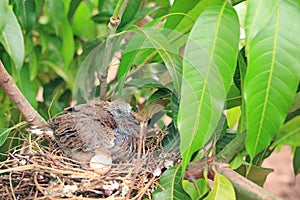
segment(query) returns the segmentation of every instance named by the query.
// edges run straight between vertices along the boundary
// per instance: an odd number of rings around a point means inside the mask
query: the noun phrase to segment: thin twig
[[[9,175],[9,177],[10,189],[14,200],[16,200],[15,192],[14,191],[12,181],[12,177],[11,176],[12,172],[10,172]]]
[[[0,85],[3,89],[4,91],[10,98],[15,104],[24,117],[25,117],[26,121],[32,125],[38,126],[42,126],[46,124],[45,120],[37,113],[31,105],[21,92],[13,80],[13,79],[6,70],[4,66],[0,60]]]

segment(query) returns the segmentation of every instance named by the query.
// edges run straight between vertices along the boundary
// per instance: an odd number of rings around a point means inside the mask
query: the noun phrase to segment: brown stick
[[[212,169],[212,166],[215,166],[217,172],[227,177],[231,182],[236,192],[237,192],[247,199],[252,199],[275,200],[280,200],[279,198],[263,189],[263,188],[257,185],[246,178],[242,176],[233,170],[229,168],[229,165],[224,163],[217,163],[213,161],[206,162],[204,161],[198,161],[194,162],[191,162],[188,167],[184,178],[188,180],[192,181],[199,178],[203,178],[204,176],[203,171],[204,173],[205,167],[208,171],[208,178],[212,180],[214,179],[214,175],[215,175]]]
[[[10,98],[15,104],[19,110],[25,118],[28,123],[35,126],[42,126],[46,124],[46,121],[40,116],[38,112],[34,110],[34,109],[21,92],[15,83],[12,77],[9,75],[1,61],[0,62],[0,86],[2,87],[4,91]]]

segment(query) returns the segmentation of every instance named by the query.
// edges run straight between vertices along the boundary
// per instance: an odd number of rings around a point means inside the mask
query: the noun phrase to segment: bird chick
[[[109,102],[96,99],[87,102],[87,103],[65,109],[64,113],[49,120],[48,122],[48,126],[53,132],[53,137],[65,154],[76,160],[89,163],[89,166],[95,170],[98,174],[106,174],[111,168],[111,164],[125,163],[132,159],[137,153],[138,140],[140,132],[140,123],[132,114],[130,105],[124,102],[118,101]]]

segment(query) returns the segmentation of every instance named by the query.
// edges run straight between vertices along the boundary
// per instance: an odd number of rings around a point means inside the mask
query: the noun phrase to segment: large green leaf
[[[206,200],[224,200],[226,199],[235,200],[236,198],[234,189],[231,183],[224,175],[220,174],[215,171],[214,183],[212,191],[209,194],[205,199]]]
[[[297,147],[294,154],[293,162],[294,174],[297,175],[300,173],[300,147]]]
[[[136,29],[137,34],[131,41],[128,45],[123,54],[118,73],[119,83],[119,90],[121,90],[125,81],[126,76],[132,65],[133,64],[138,53],[144,50],[150,50],[155,53],[153,50],[157,52],[162,59],[168,70],[171,76],[174,83],[174,87],[177,92],[179,92],[181,83],[181,59],[179,55],[179,51],[172,43],[170,38],[182,38],[182,34],[165,29],[153,28],[147,28],[140,29]]]
[[[273,1],[275,0],[262,1],[250,0],[248,3],[248,9],[246,18],[247,36],[247,47],[248,67],[245,79],[244,98],[245,98],[247,114],[247,127],[248,131],[246,141],[246,148],[252,160],[256,154],[261,151],[269,145],[275,134],[284,121],[287,112],[290,107],[298,85],[300,72],[300,40],[299,36],[300,28],[300,20],[293,21],[289,19],[300,19],[300,7],[298,2],[289,0]]]
[[[276,135],[276,139],[275,137],[274,142],[271,147],[274,148],[278,145],[282,145],[287,144],[293,146],[293,147],[300,146],[300,116],[297,116],[295,117],[282,126],[280,128],[277,134]]]
[[[9,7],[6,5],[8,5],[8,1],[7,0],[3,0],[1,1],[0,2],[0,20],[1,18],[0,23],[0,33],[2,32],[5,27],[7,19],[7,15]]]
[[[182,186],[181,171],[181,166],[176,166],[171,168],[164,172],[160,179],[159,184],[164,188],[160,188],[156,190],[153,194],[153,199],[156,200],[167,200],[172,199],[177,200],[175,199],[182,200],[189,200],[190,198],[185,192]]]
[[[231,84],[236,65],[238,51],[239,33],[239,23],[237,15],[231,5],[224,1],[208,7],[200,16],[192,30],[184,52],[183,74],[181,93],[181,100],[178,121],[178,125],[181,136],[181,142],[180,147],[182,155],[183,168],[186,167],[193,153],[201,148],[211,137],[217,125],[223,109],[226,96]]]
[[[186,15],[173,15],[169,17],[166,23],[165,28],[171,29],[182,33],[188,33],[191,29],[199,16],[209,5],[212,5],[217,2],[223,2],[223,0],[200,0],[202,1],[196,0],[198,1],[192,0],[187,1],[183,0],[178,0],[176,1],[175,1],[170,10],[170,13],[186,13]]]
[[[142,0],[130,0],[127,5],[123,15],[122,16],[121,21],[118,27],[118,30],[121,30],[128,24],[132,21],[139,11]]]
[[[36,7],[35,0],[29,0],[23,1],[25,0],[16,0],[16,6],[17,10],[16,14],[20,23],[20,24],[25,31],[26,29],[26,33],[28,33],[32,28],[35,22],[35,15]]]
[[[15,16],[12,10],[8,8],[7,17],[7,22],[5,27],[0,36],[0,41],[4,47],[6,51],[12,59],[14,62],[15,66],[18,71],[21,70],[23,64],[24,56],[24,41],[21,29]]]
[[[71,26],[69,23],[69,22],[66,17],[63,20],[63,27],[61,28],[62,36],[62,47],[61,52],[64,60],[65,68],[66,69],[68,68],[70,64],[73,59],[75,49],[74,38]]]

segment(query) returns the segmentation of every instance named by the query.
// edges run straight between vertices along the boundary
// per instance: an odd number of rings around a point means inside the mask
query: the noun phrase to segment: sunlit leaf
[[[3,144],[6,140],[6,139],[10,132],[10,129],[4,128],[0,128],[0,146],[4,145]]]
[[[69,65],[73,59],[75,49],[74,38],[71,26],[70,27],[69,21],[65,18],[63,21],[63,28],[61,29],[62,35],[62,47],[61,51],[63,59],[64,59],[65,69],[68,69]]]
[[[9,7],[8,6],[8,2],[7,0],[4,0],[0,1],[0,20],[1,18],[0,23],[0,33],[2,32],[5,27],[7,20],[7,15]]]
[[[16,4],[17,12],[16,14],[20,23],[21,26],[26,32],[27,33],[32,29],[36,19],[35,20],[36,14],[36,7],[35,0],[25,0],[27,1],[20,0],[16,0]]]
[[[4,47],[6,51],[12,59],[13,60],[17,70],[20,71],[22,67],[24,58],[24,41],[21,29],[15,16],[11,9],[8,8],[7,17],[7,22],[5,27],[3,31],[0,36],[0,41]]]
[[[188,33],[192,28],[197,19],[200,15],[209,5],[213,5],[217,2],[225,2],[221,0],[202,0],[192,1],[178,0],[176,1],[175,1],[170,10],[171,13],[188,13],[185,15],[173,15],[169,17],[166,23],[165,28],[171,29],[182,33]]]
[[[255,155],[264,149],[269,145],[275,134],[283,123],[287,112],[290,107],[299,83],[300,67],[300,39],[298,34],[300,31],[300,21],[293,21],[289,19],[300,18],[300,9],[299,2],[287,0],[277,1],[272,0],[262,1],[250,0],[248,3],[248,9],[246,19],[247,48],[248,67],[245,80],[244,97],[246,102],[247,120],[247,127],[248,131],[246,141],[246,148],[252,160]]]
[[[211,137],[219,121],[224,105],[226,99],[226,95],[230,87],[235,70],[238,50],[239,34],[239,23],[237,15],[234,9],[226,1],[210,6],[201,14],[192,30],[187,44],[185,48],[183,68],[183,75],[181,93],[181,100],[178,121],[178,125],[181,136],[181,141],[180,148],[182,155],[183,168],[185,169],[193,153],[201,148]]]
[[[293,146],[293,147],[300,146],[300,116],[297,116],[295,117],[286,123],[282,126],[281,126],[279,130],[276,134],[276,139],[275,137],[274,142],[271,147],[271,148],[275,148],[278,145],[283,145],[285,144]]]
[[[118,30],[122,29],[128,24],[132,21],[135,16],[139,11],[142,0],[130,0],[127,5],[124,13],[121,19],[121,21],[118,27]]]
[[[183,180],[183,186],[185,191],[189,194],[192,199],[193,200],[197,200],[202,198],[200,197],[206,194],[206,193],[210,191],[209,184],[207,180],[202,178],[203,179],[199,179],[192,181],[194,182],[190,182],[186,180]]]
[[[231,182],[223,175],[218,173],[215,171],[214,183],[212,191],[209,194],[205,199],[206,200],[222,200],[226,199],[235,200],[236,198],[234,189]]]
[[[156,50],[166,66],[172,78],[175,90],[178,92],[180,90],[181,80],[181,59],[179,55],[178,49],[170,42],[170,38],[175,38],[177,37],[182,39],[182,34],[175,32],[171,32],[170,30],[154,28],[145,28],[143,29],[136,29],[137,34],[133,40],[129,43],[123,54],[118,73],[118,78],[120,79],[119,84],[119,91],[121,90],[125,81],[126,76],[132,65],[134,61],[136,56],[141,50],[146,49]]]
[[[160,179],[159,183],[162,188],[157,189],[153,194],[153,199],[156,200],[167,200],[171,199],[178,200],[188,200],[190,199],[189,195],[185,193],[182,186],[181,171],[181,166],[176,166],[171,168],[164,172]]]
[[[68,20],[72,25],[74,15],[76,11],[76,10],[81,2],[83,1],[81,0],[72,0],[69,6],[68,16]]]

